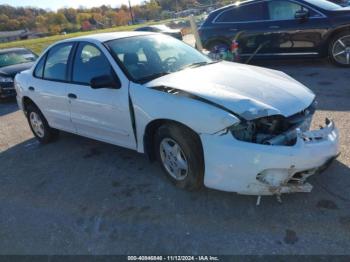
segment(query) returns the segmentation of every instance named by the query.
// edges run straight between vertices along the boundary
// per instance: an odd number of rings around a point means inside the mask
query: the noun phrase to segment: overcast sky
[[[54,10],[64,7],[72,7],[76,8],[80,6],[89,7],[93,7],[100,6],[104,4],[106,5],[110,5],[113,7],[119,6],[122,4],[127,4],[129,0],[113,0],[115,1],[109,0],[0,0],[0,4],[8,4],[14,6],[29,6],[42,8],[46,9],[48,8]],[[131,5],[139,4],[145,0],[131,0]]]

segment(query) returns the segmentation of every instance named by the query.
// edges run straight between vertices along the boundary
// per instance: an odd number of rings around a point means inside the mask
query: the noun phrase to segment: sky
[[[47,9],[56,10],[63,7],[72,7],[76,8],[80,6],[89,7],[93,7],[100,6],[104,4],[106,5],[110,5],[114,7],[120,6],[122,4],[127,4],[129,0],[73,0],[0,0],[0,4],[6,4],[17,7],[22,6],[26,6],[37,7]],[[132,5],[139,4],[145,0],[130,0]]]

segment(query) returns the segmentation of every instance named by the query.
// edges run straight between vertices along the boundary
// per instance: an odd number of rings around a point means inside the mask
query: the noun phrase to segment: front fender
[[[130,96],[134,111],[135,117],[137,141],[139,141],[138,148],[138,152],[143,152],[143,138],[147,125],[151,122],[158,119],[163,119],[175,121],[183,124],[190,128],[199,134],[213,134],[239,122],[240,120],[234,115],[208,103],[190,98],[190,97],[176,95],[152,89],[136,84],[131,84],[130,89]]]

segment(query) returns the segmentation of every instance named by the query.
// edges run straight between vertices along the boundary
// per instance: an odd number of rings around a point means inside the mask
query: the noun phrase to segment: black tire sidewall
[[[176,125],[163,125],[158,129],[155,140],[155,150],[158,161],[169,179],[178,187],[192,191],[201,188],[203,184],[203,174],[204,172],[202,156],[198,143],[194,138],[190,131],[184,129]],[[161,159],[160,150],[160,145],[161,141],[166,138],[169,138],[177,142],[181,148],[187,160],[188,166],[188,174],[185,179],[180,181],[173,178],[168,172],[164,166]]]
[[[41,112],[36,106],[32,105],[28,105],[27,110],[27,119],[31,130],[34,135],[39,141],[40,143],[45,144],[46,144],[52,141],[54,137],[54,133],[52,129],[49,126],[47,121],[44,116]],[[31,112],[34,112],[39,115],[44,127],[44,135],[43,137],[39,137],[35,132],[33,128],[30,120],[30,116]]]

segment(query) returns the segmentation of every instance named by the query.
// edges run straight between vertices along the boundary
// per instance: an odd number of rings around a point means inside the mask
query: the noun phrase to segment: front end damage
[[[338,131],[333,122],[326,119],[325,125],[318,130],[309,131],[314,110],[313,105],[302,112],[288,118],[277,116],[258,119],[254,121],[243,122],[214,135],[201,135],[206,165],[205,170],[205,185],[210,188],[249,195],[280,195],[285,193],[306,192],[311,192],[313,186],[307,182],[307,178],[324,170],[339,154],[339,136]]]

